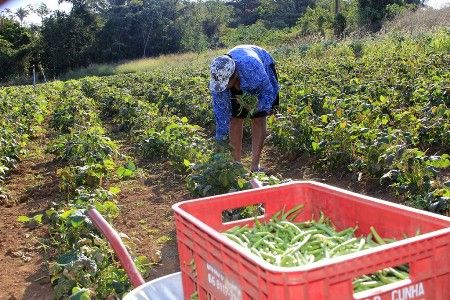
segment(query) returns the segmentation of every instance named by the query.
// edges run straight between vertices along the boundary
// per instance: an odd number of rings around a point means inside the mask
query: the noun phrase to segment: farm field
[[[106,240],[94,228],[86,216],[86,208],[95,207],[120,232],[147,281],[179,270],[174,221],[171,205],[179,201],[250,188],[249,181],[255,175],[266,184],[274,184],[288,180],[315,180],[365,194],[449,216],[450,182],[450,33],[443,30],[434,33],[411,36],[389,35],[350,41],[295,45],[271,49],[279,69],[281,106],[278,113],[268,119],[269,135],[262,162],[268,174],[249,174],[249,132],[245,132],[246,141],[244,165],[231,162],[229,153],[217,149],[213,140],[214,123],[208,86],[209,76],[208,64],[214,53],[203,56],[199,60],[168,64],[163,61],[149,72],[124,74],[105,77],[89,77],[62,82],[58,81],[36,86],[5,87],[0,89],[0,212],[0,280],[4,285],[5,299],[51,299],[55,298],[90,299],[111,299],[122,296],[132,288]]]

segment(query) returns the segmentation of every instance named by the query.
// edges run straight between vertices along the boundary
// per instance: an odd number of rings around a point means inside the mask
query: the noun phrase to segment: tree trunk
[[[146,56],[146,49],[150,38],[151,30],[149,30],[149,32],[146,38],[145,39],[144,47],[143,52],[143,58],[147,57]]]

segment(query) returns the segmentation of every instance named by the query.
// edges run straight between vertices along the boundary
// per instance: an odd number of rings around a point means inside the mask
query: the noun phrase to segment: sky
[[[0,7],[0,11],[6,8],[8,8],[14,11],[21,7],[24,7],[28,5],[32,5],[33,7],[37,7],[41,3],[45,3],[50,10],[61,10],[69,12],[71,8],[71,4],[64,2],[58,6],[58,0],[39,1],[33,0],[11,0],[7,1],[3,0],[0,0]],[[40,24],[40,17],[35,14],[31,14],[25,18],[24,22],[28,24],[34,23],[35,24]]]
[[[71,4],[65,2],[59,5],[58,4],[58,0],[51,0],[47,1],[37,0],[0,0],[0,11],[5,8],[9,8],[13,11],[20,7],[24,7],[28,5],[38,6],[38,4],[44,2],[50,10],[57,10],[55,9],[66,11],[66,12],[70,11]],[[450,6],[450,0],[430,0],[426,1],[427,5],[437,9],[447,6]],[[29,24],[33,23],[38,25],[40,22],[40,18],[35,14],[31,14],[25,19],[25,23]]]

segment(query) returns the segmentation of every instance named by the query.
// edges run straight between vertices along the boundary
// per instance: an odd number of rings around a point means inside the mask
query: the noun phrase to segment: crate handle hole
[[[353,290],[355,294],[363,293],[370,290],[379,288],[379,287],[409,279],[409,264],[404,264],[396,266],[382,269],[372,273],[365,274],[353,279]],[[359,297],[356,298],[359,299]]]
[[[265,207],[264,203],[259,203],[251,205],[239,207],[222,211],[222,223],[227,223],[235,221],[263,216],[265,213]]]

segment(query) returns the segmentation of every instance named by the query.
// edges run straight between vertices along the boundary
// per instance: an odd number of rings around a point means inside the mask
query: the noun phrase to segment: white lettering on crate
[[[424,286],[422,282],[419,282],[419,283],[400,288],[396,289],[391,292],[391,300],[425,300],[424,295],[425,297],[425,291]],[[382,294],[384,295],[379,295],[363,299],[366,300],[377,300],[388,299],[388,294]],[[417,298],[420,297],[422,298]]]
[[[391,295],[391,299],[394,300],[408,300],[413,299],[417,297],[424,296],[425,292],[424,287],[422,282],[416,284],[405,287],[392,291]]]
[[[208,283],[225,296],[228,300],[242,300],[242,292],[239,286],[225,276],[217,269],[208,263],[206,263],[206,267],[208,272],[207,279],[208,277]]]

